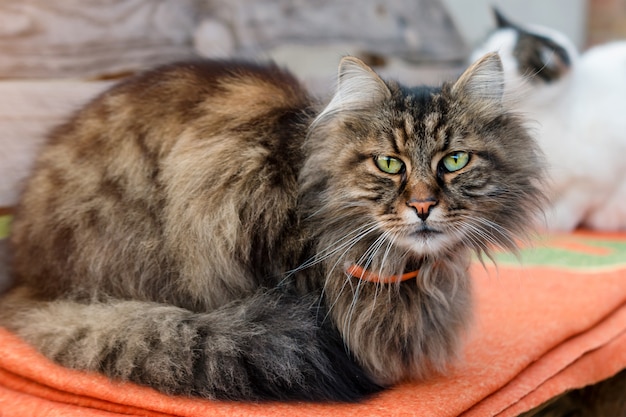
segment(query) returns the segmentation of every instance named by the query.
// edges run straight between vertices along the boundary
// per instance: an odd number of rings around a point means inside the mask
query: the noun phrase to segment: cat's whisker
[[[377,238],[369,247],[359,259],[356,263],[358,265],[362,265],[364,269],[369,269],[369,267],[373,262],[374,256],[380,248],[384,243],[386,236],[388,232],[386,231]]]
[[[512,249],[518,247],[517,243],[510,237],[514,234],[513,233],[501,225],[494,222],[483,217],[476,217],[475,220],[480,223],[489,228],[489,231],[496,231],[498,235],[491,234],[495,239],[498,245],[499,246],[508,249]]]
[[[482,227],[474,223],[475,218],[471,218],[467,217],[469,218],[461,223],[465,228],[467,233],[470,234],[466,237],[470,237],[474,245],[474,249],[478,249],[482,250],[486,249],[490,245],[497,245],[498,243],[496,239],[486,230]]]
[[[305,217],[304,220],[308,221],[316,217],[321,213],[327,210],[325,206],[322,206],[317,210]]]
[[[488,250],[488,243],[485,242],[484,232],[483,232],[478,228],[470,223],[466,223],[467,230],[466,231],[466,238],[472,243],[468,244],[463,242],[468,249],[472,250],[476,253],[481,253]]]
[[[385,267],[389,258],[390,253],[392,248],[396,247],[396,242],[398,238],[396,234],[389,232],[390,239],[388,239],[386,248],[382,258],[379,270],[379,275],[382,275]],[[392,286],[383,284],[385,283],[376,283],[376,288],[374,296],[374,301],[372,305],[372,314],[377,304],[378,298],[381,291],[387,289],[388,297],[388,303],[391,304],[391,290]],[[401,258],[404,259],[408,255],[409,251],[408,250],[404,252]],[[397,285],[392,288],[397,288],[400,286]]]
[[[351,284],[351,279],[347,276],[346,276],[342,285],[336,296],[334,301],[328,305],[328,307],[325,315],[322,321],[322,323],[326,321],[326,320],[330,315],[332,311],[335,306],[339,301],[340,300],[344,290],[349,283]],[[326,287],[326,282],[325,284],[322,293],[325,293]],[[320,303],[322,299],[323,301],[323,297],[320,297]]]
[[[357,302],[360,289],[363,283],[362,279],[357,281],[356,288],[352,285],[352,280],[350,280],[351,287],[352,291],[352,300],[345,315],[343,323],[343,328],[346,333],[346,337],[344,337],[344,343],[346,347],[350,346],[350,336],[351,335],[347,334],[352,332],[346,331],[351,328],[352,318]]]
[[[295,274],[303,270],[318,264],[328,259],[343,249],[347,247],[348,249],[352,247],[366,235],[372,232],[378,228],[378,222],[373,221],[345,234],[342,238],[328,246],[327,248],[322,250],[299,266],[286,272],[279,285],[284,284],[284,282]]]
[[[388,239],[386,248],[380,263],[379,275],[382,275],[388,259],[392,248],[395,247],[395,243],[397,239],[397,236],[390,232],[389,233],[391,239]],[[384,288],[385,285],[382,283],[377,283],[376,288],[375,301],[377,297],[380,289]]]
[[[511,249],[517,247],[516,242],[510,237],[512,234],[509,230],[498,224],[483,217],[477,216],[462,215],[463,223],[467,228],[472,230],[476,234],[491,245],[508,249]],[[480,249],[484,250],[486,248],[482,247]]]
[[[463,245],[470,250],[476,253],[480,260],[483,265],[485,264],[481,255],[486,254],[491,260],[491,257],[489,249],[489,245],[495,245],[489,242],[490,238],[489,236],[485,236],[485,232],[478,227],[468,222],[463,222],[465,229],[465,238],[471,242],[469,244],[463,241]]]
[[[358,242],[364,238],[376,228],[370,228],[349,241],[352,243],[350,244],[338,258],[326,275],[322,289],[320,298],[318,302],[318,307],[324,299],[329,281],[333,275],[334,271],[341,261],[345,256]],[[334,307],[339,300],[346,286],[349,282],[352,286],[349,276],[345,275],[344,283],[341,288],[334,301],[328,306],[326,314],[322,322],[326,320]]]
[[[361,233],[367,234],[376,229],[378,224],[374,221],[362,226],[350,232],[346,233],[343,237],[317,253],[309,262],[318,263],[330,257],[345,247],[351,244],[353,240],[357,240],[361,239]],[[302,265],[305,267],[311,266],[306,263]],[[341,245],[337,244],[341,243]]]
[[[377,222],[370,222],[346,234],[339,240],[320,252],[324,254],[322,257],[317,257],[313,258],[297,268],[289,272],[281,281],[279,285],[283,283],[294,274],[302,270],[324,261],[334,255],[339,251],[345,248],[344,252],[340,255],[328,273],[324,281],[318,301],[317,310],[319,311],[325,297],[329,278],[332,276],[336,267],[347,253],[361,240],[379,227]],[[339,300],[347,282],[350,280],[347,276],[346,279],[339,293],[331,305],[330,304],[321,323],[325,322],[335,305]],[[333,246],[347,239],[347,241],[336,247]],[[357,234],[356,237],[352,235]]]
[[[375,226],[369,229],[368,229],[359,235],[349,241],[349,245],[347,244],[342,245],[339,249],[333,252],[333,254],[339,251],[340,249],[345,248],[345,249],[327,273],[327,280],[332,276],[335,269],[348,252],[357,244],[368,235],[372,232],[378,228]]]
[[[363,268],[368,269],[373,262],[376,255],[387,241],[387,247],[386,254],[389,250],[390,246],[390,242],[389,237],[392,233],[389,231],[385,231],[371,246],[368,251],[372,252],[368,255],[368,259]],[[375,300],[382,283],[376,283],[375,296],[370,308],[370,317],[376,305]],[[380,264],[379,269],[379,275],[383,275],[384,265],[384,255],[383,259]],[[354,301],[356,302],[356,298]]]
[[[337,259],[331,268],[327,273],[322,290],[322,294],[325,294],[329,281],[332,277],[336,268],[341,262],[341,261],[352,248],[370,233],[378,227],[371,227],[351,240],[350,241],[352,244],[347,247],[343,252]],[[329,306],[328,311],[324,320],[326,319],[331,312],[333,308],[339,300],[345,288],[346,284],[351,284],[350,285],[354,293],[352,285],[352,281],[349,276],[344,273],[345,279],[344,283],[339,293],[335,298],[332,304]]]
[[[365,269],[368,269],[370,265],[374,262],[374,259],[387,240],[391,232],[390,231],[386,231],[373,242],[362,256],[358,262],[360,264],[365,261],[363,264]],[[353,315],[357,308],[359,296],[361,288],[365,284],[364,280],[359,279],[357,283],[356,290],[353,290],[353,295],[352,302],[349,308],[344,321],[347,330],[351,327]],[[373,313],[375,308],[375,303],[370,303],[370,318]],[[345,343],[349,343],[349,339],[347,339]]]
[[[395,240],[392,235],[389,231],[388,235],[392,236],[392,239],[388,239],[387,241],[387,245],[380,262],[379,270],[378,274],[381,275],[383,274],[385,265],[389,256],[392,246],[393,248],[393,243]]]
[[[349,307],[343,324],[349,328],[354,310],[356,308],[361,287],[364,283],[362,279],[358,281],[356,287],[353,285],[353,281],[349,276],[345,275],[345,280],[339,292],[330,306],[324,319],[325,321],[334,307],[342,296],[343,292],[349,283],[353,295],[351,304]],[[366,269],[368,268],[381,248],[385,244],[391,232],[386,230],[371,243],[361,257],[357,260],[357,264],[363,264]],[[333,277],[334,271],[351,249],[371,232],[372,228],[371,228],[350,240],[352,244],[347,247],[339,257],[328,272],[322,291],[325,293],[329,280]],[[349,340],[345,340],[346,348],[349,344]]]
[[[514,249],[507,246],[507,243],[515,245],[515,244],[510,238],[508,243],[501,242],[498,237],[491,234],[489,230],[494,229],[491,227],[487,231],[483,225],[491,223],[488,219],[467,216],[469,221],[463,221],[463,224],[466,228],[465,238],[472,241],[472,246],[466,245],[469,249],[473,250],[476,254],[483,267],[486,267],[485,261],[482,255],[484,255],[495,265],[497,264],[493,255],[492,249],[496,247]],[[505,230],[499,231],[500,236],[508,237],[507,231]],[[474,223],[478,220],[478,224]]]
[[[353,230],[353,231],[346,233],[343,237],[317,253],[311,260],[317,263],[326,259],[347,246],[351,244],[353,240],[359,240],[362,238],[361,234],[368,234],[375,230],[379,227],[377,221],[373,221]],[[342,242],[343,242],[340,246],[335,246]],[[358,236],[353,237],[354,235]]]

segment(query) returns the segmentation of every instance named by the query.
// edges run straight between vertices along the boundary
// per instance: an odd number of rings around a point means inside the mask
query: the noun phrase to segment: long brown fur
[[[24,191],[12,229],[11,242],[16,288],[1,301],[0,322],[64,366],[102,372],[114,378],[134,381],[170,393],[212,398],[354,400],[402,380],[420,378],[445,369],[458,350],[460,337],[471,319],[471,292],[468,270],[471,252],[486,253],[494,246],[515,250],[514,239],[529,233],[528,224],[540,208],[541,157],[520,119],[502,101],[502,70],[497,55],[488,55],[468,69],[457,82],[438,87],[409,88],[382,79],[354,57],[341,60],[337,92],[325,107],[315,102],[292,75],[272,65],[205,61],[170,65],[123,82],[93,101],[50,135]],[[388,276],[419,268],[419,278],[401,283],[370,283],[345,273],[352,263]],[[441,161],[458,151],[469,153],[468,164],[450,172]],[[401,160],[402,170],[385,173],[378,162],[382,156]],[[421,201],[428,201],[428,213],[418,208]]]

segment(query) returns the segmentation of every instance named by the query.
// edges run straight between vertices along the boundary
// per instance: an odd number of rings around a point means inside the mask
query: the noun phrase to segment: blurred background
[[[383,71],[397,72],[400,78],[414,70],[414,78],[437,81],[438,74],[463,63],[469,52],[494,26],[491,9],[494,4],[515,21],[547,25],[564,32],[581,48],[626,36],[626,0],[329,0],[65,0],[61,3],[42,0],[3,0],[0,4],[0,79],[88,78],[98,79],[122,76],[148,66],[196,55],[219,57],[271,58],[289,67],[315,86],[317,79],[333,72],[338,60],[344,54],[359,55]]]

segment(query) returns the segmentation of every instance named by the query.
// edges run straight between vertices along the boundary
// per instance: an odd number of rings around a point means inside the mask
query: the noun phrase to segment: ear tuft
[[[378,101],[389,97],[390,93],[389,89],[379,76],[368,66],[362,61],[355,57],[349,56],[343,58],[340,62],[338,76],[338,85],[336,94],[340,94],[345,99],[350,99],[356,101],[362,100],[367,101]]]
[[[391,97],[391,93],[388,87],[385,83],[373,70],[360,60],[354,57],[349,56],[343,58],[339,65],[338,81],[336,91],[330,102],[318,117],[317,122],[329,116],[348,111],[355,111],[368,109],[380,102]]]
[[[466,70],[452,87],[452,93],[460,99],[468,100],[492,109],[501,109],[504,92],[504,76],[502,64],[498,54],[494,52],[485,55],[473,64]]]

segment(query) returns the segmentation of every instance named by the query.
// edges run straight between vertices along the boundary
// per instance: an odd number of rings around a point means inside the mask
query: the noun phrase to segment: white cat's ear
[[[349,56],[342,59],[339,65],[338,79],[336,91],[328,105],[322,112],[318,118],[319,120],[325,117],[347,111],[355,111],[368,109],[377,104],[390,97],[391,93],[388,87],[382,79],[368,66],[357,58]]]
[[[485,55],[470,66],[461,76],[452,87],[452,93],[459,98],[475,103],[488,109],[501,109],[504,93],[504,76],[502,63],[497,53],[490,53]]]
[[[512,28],[516,26],[497,8],[498,7],[492,6],[492,12],[493,12],[496,23],[498,29],[508,28]]]

